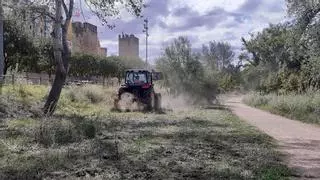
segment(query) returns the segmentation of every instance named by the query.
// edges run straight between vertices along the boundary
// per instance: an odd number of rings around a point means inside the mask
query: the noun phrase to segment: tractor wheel
[[[148,111],[152,111],[153,110],[155,106],[154,107],[155,103],[155,94],[153,93],[152,92],[148,100],[147,105],[147,109]]]
[[[155,95],[155,99],[154,110],[157,111],[161,111],[161,94],[160,93],[156,93]]]

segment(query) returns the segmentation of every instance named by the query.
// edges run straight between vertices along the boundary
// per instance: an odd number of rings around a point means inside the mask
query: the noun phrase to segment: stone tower
[[[119,51],[119,56],[128,57],[132,57],[139,58],[139,39],[132,34],[131,35],[125,34],[121,34],[123,35],[119,35],[118,46],[119,46],[118,53]]]
[[[72,23],[72,28],[69,29],[71,34],[72,40],[72,52],[75,53],[95,54],[96,55],[100,54],[101,50],[100,47],[100,43],[98,37],[97,30],[97,26],[94,25],[89,23],[75,22]],[[70,35],[69,33],[69,37],[70,39]]]

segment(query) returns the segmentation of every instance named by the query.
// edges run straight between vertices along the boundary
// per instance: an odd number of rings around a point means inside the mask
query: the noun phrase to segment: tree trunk
[[[6,75],[8,70],[7,61],[5,60],[4,64],[3,75]]]
[[[63,62],[62,55],[62,42],[61,44],[62,36],[61,28],[62,24],[62,0],[55,0],[55,4],[56,10],[53,34],[54,42],[54,57],[57,64],[54,82],[53,81],[52,87],[51,89],[43,110],[45,115],[52,115],[56,107],[59,98],[61,93],[62,88],[66,78],[66,71],[63,65],[62,60]]]
[[[0,84],[2,88],[2,84],[4,79],[3,74],[4,76],[4,68],[5,64],[4,59],[4,46],[3,41],[4,43],[3,35],[4,31],[3,30],[3,13],[2,0],[0,0]]]
[[[52,115],[56,108],[57,103],[59,99],[62,89],[63,86],[65,82],[66,78],[66,74],[61,71],[59,67],[57,67],[55,78],[53,84],[46,102],[44,108],[44,114],[47,115]]]
[[[68,67],[70,55],[70,52],[67,41],[67,34],[72,15],[73,9],[74,0],[70,0],[69,5],[69,10],[66,9],[66,5],[64,4],[63,0],[55,0],[56,14],[55,18],[54,31],[54,57],[57,64],[56,70],[55,77],[53,84],[43,110],[45,115],[52,115],[56,108],[57,103],[60,97],[62,89],[65,83],[68,71]],[[63,17],[62,14],[62,5],[64,5],[64,9],[66,14],[66,19],[63,25],[62,22]]]

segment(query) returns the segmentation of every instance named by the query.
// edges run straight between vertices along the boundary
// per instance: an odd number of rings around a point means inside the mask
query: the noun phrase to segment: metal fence
[[[6,85],[17,85],[21,84],[36,85],[51,85],[54,79],[54,76],[48,77],[42,74],[37,74],[33,73],[33,74],[29,76],[27,75],[12,74],[8,75],[0,76],[0,78],[3,78],[3,84]],[[117,78],[112,78],[92,77],[88,78],[78,77],[68,77],[65,84],[69,85],[73,84],[77,85],[88,84],[95,84],[107,86],[118,86],[119,82]]]
[[[3,78],[3,83],[9,85],[22,84],[26,84],[43,85],[47,85],[51,84],[51,83],[53,79],[47,78],[45,78],[41,76],[35,77],[19,75],[11,74],[12,75],[8,75],[0,76],[0,78]]]

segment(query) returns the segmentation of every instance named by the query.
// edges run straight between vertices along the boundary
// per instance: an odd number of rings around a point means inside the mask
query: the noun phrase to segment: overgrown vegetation
[[[244,96],[244,102],[252,106],[267,110],[277,114],[285,116],[289,118],[300,120],[304,122],[311,123],[315,123],[320,124],[320,92],[315,93],[311,92],[311,93],[300,94],[300,95],[295,94],[283,95],[269,94],[263,95],[258,93],[254,93]]]
[[[319,10],[320,2],[309,1],[287,0],[289,14],[294,18],[294,21],[270,26],[261,32],[255,34],[251,34],[251,38],[248,40],[243,39],[244,50],[240,58],[248,62],[242,74],[244,79],[246,89],[253,89],[261,92],[282,94],[291,93],[304,93],[310,90],[316,90],[320,88],[320,75],[319,71],[320,65],[319,56],[320,58],[319,49],[319,21],[317,17]]]
[[[220,42],[210,42],[209,46],[203,45],[203,53],[196,53],[192,51],[192,45],[186,37],[180,37],[173,40],[169,46],[165,48],[163,56],[157,60],[157,68],[163,73],[164,77],[162,84],[164,87],[169,88],[171,94],[176,95],[186,95],[189,97],[193,97],[193,103],[197,103],[204,101],[210,104],[215,100],[218,93],[222,91],[227,91],[235,89],[236,87],[240,85],[240,78],[236,78],[240,76],[240,66],[236,66],[232,64],[234,57],[234,53],[231,47],[228,43]]]
[[[56,115],[49,118],[34,115],[33,107],[42,101],[49,87],[41,86],[29,86],[13,87],[5,86],[1,99],[10,99],[10,101],[1,101],[0,107],[4,110],[1,126],[0,157],[0,179],[40,179],[47,178],[66,179],[79,178],[90,179],[94,178],[111,179],[163,179],[167,178],[182,179],[284,179],[291,174],[287,167],[281,163],[281,155],[273,151],[274,145],[271,138],[246,125],[226,110],[205,109],[195,108],[169,112],[165,114],[148,114],[133,112],[121,114],[109,111],[113,89],[108,89],[97,86],[67,87],[62,94],[61,104],[58,108]],[[19,94],[25,94],[26,103],[30,104],[24,109],[14,106],[23,101]],[[15,117],[8,115],[9,110],[29,112],[30,116],[24,116],[28,113],[15,113]],[[92,102],[92,97],[101,100]]]
[[[239,58],[247,62],[242,72],[243,86],[248,90],[253,90],[260,93],[249,94],[244,100],[247,104],[265,109],[275,113],[306,122],[315,123],[319,123],[319,105],[320,73],[319,74],[320,62],[319,46],[320,42],[319,35],[319,22],[320,3],[311,1],[287,0],[288,13],[293,20],[288,22],[269,26],[262,31],[252,35],[248,41],[242,38],[243,44],[243,51]]]
[[[63,0],[56,0],[52,1],[44,0],[34,0],[30,1],[5,1],[3,4],[9,14],[19,18],[20,21],[25,21],[28,19],[31,23],[36,20],[50,18],[52,25],[53,31],[51,34],[51,39],[53,43],[53,56],[55,64],[55,75],[53,83],[45,104],[44,105],[43,112],[48,115],[52,115],[55,110],[61,94],[64,85],[66,81],[69,69],[69,63],[71,55],[71,51],[68,45],[67,35],[75,7],[74,6],[76,1],[72,0],[67,1]],[[142,10],[145,6],[143,0],[117,1],[107,1],[103,0],[98,2],[94,0],[85,0],[88,10],[102,21],[103,23],[109,27],[113,27],[115,25],[109,24],[109,18],[118,15],[124,11],[120,11],[120,6],[136,17],[142,17]]]
[[[53,74],[54,69],[53,56],[53,45],[51,40],[47,38],[39,37],[33,38],[31,34],[25,30],[24,22],[14,17],[7,15],[10,17],[4,21],[4,51],[6,55],[5,60],[4,75],[9,71],[17,72],[37,72],[35,73],[45,72],[49,74],[49,75]]]

